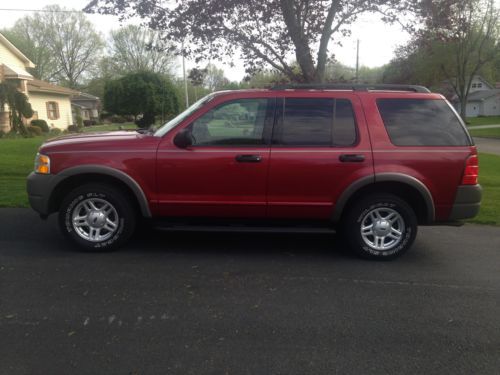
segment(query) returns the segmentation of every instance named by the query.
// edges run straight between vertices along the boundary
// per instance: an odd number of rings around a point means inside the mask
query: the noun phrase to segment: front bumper
[[[46,216],[50,214],[50,196],[54,185],[55,175],[51,175],[39,174],[32,172],[27,179],[27,190],[30,206],[42,216]]]
[[[471,218],[476,216],[479,212],[482,195],[482,187],[478,184],[476,185],[463,185],[458,187],[456,196],[454,204],[453,204],[449,220],[458,220]]]

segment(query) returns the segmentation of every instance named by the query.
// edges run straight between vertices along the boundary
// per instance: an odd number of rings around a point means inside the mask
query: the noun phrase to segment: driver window
[[[193,145],[256,145],[263,144],[263,133],[268,104],[268,99],[237,99],[222,104],[210,110],[192,123],[191,128],[193,138]]]

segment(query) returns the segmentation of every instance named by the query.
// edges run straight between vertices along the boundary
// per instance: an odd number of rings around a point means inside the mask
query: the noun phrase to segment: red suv
[[[338,229],[355,252],[368,258],[389,259],[404,253],[414,241],[418,224],[450,223],[475,216],[480,208],[481,188],[478,184],[478,153],[461,119],[444,97],[419,86],[385,85],[310,85],[276,87],[272,89],[216,92],[205,97],[153,133],[124,132],[72,135],[50,140],[41,146],[35,162],[35,171],[28,177],[28,190],[31,206],[44,217],[58,210],[60,227],[66,236],[87,250],[104,250],[122,245],[132,234],[140,217],[160,219],[156,224],[172,226],[225,225],[232,229],[264,227]]]

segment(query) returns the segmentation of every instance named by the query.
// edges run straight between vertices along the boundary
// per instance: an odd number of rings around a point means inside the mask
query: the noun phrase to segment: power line
[[[80,13],[83,11],[79,10],[57,10],[37,9],[30,9],[10,8],[0,8],[0,11],[6,11],[25,12],[35,12],[54,13]]]

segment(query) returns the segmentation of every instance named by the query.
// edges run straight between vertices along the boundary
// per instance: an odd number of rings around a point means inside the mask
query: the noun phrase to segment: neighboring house
[[[73,119],[75,119],[76,114],[78,109],[79,109],[83,120],[98,121],[100,113],[101,105],[99,97],[98,97],[85,93],[80,92],[78,96],[71,97],[71,103],[73,111]]]
[[[480,76],[475,76],[472,81],[468,97],[466,111],[467,117],[490,116],[500,116],[500,89],[490,84]],[[456,95],[451,100],[455,107],[460,111],[460,104]]]
[[[66,129],[70,125],[74,123],[72,117],[71,104],[70,100],[72,96],[78,95],[77,91],[48,83],[44,81],[34,79],[27,82],[28,90],[28,97],[33,109],[35,113],[32,119],[42,119],[46,121],[50,127],[54,127],[62,129]]]
[[[19,90],[27,96],[35,113],[32,119],[25,119],[25,123],[29,123],[33,119],[44,119],[50,126],[65,129],[73,123],[71,113],[71,108],[70,97],[78,95],[77,91],[72,90],[35,79],[26,69],[36,67],[33,63],[0,33],[0,82],[9,81],[15,83]],[[0,130],[5,132],[10,130],[10,121],[8,108],[0,108]]]

